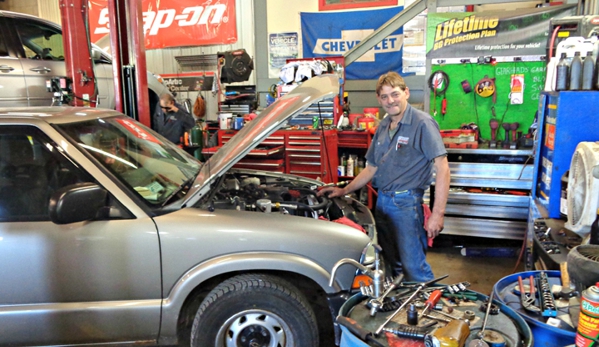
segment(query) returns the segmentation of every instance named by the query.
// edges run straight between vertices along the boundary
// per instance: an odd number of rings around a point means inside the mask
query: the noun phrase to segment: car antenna
[[[214,202],[212,196],[212,194],[209,195],[209,200],[208,211],[210,212],[214,212],[215,210]],[[207,159],[208,169],[208,177],[211,177],[211,167],[210,158]]]

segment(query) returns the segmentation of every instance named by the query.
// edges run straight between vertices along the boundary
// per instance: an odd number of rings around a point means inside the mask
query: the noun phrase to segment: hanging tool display
[[[443,119],[447,111],[447,105],[446,92],[449,85],[449,78],[447,74],[441,70],[439,70],[432,73],[428,81],[428,85],[434,95],[433,99],[434,101],[433,116],[437,116],[437,96],[443,96],[441,107],[441,112]]]

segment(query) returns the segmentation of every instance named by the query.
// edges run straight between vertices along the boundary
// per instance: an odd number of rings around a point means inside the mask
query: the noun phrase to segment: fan
[[[580,142],[577,146],[571,161],[567,192],[568,199],[567,204],[568,207],[566,228],[578,234],[582,237],[589,233],[591,225],[596,217],[599,197],[599,180],[593,174],[599,165],[599,142]]]
[[[579,292],[599,282],[599,245],[592,245],[580,245],[573,248],[570,251],[567,256],[567,270],[571,281]]]

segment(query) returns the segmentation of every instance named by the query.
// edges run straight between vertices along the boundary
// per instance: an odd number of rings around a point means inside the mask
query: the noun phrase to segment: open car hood
[[[249,122],[205,163],[196,178],[184,202],[185,205],[193,205],[208,191],[211,184],[245,156],[249,152],[256,147],[267,137],[287,123],[288,120],[307,109],[312,104],[339,93],[339,84],[337,74],[327,74],[314,77],[304,82],[289,93],[278,99],[253,120]]]

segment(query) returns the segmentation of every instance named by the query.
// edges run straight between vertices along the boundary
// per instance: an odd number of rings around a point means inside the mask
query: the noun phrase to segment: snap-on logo
[[[176,22],[179,27],[210,24],[215,25],[228,22],[229,18],[225,14],[228,7],[224,4],[213,4],[215,5],[190,7],[184,8],[178,15],[175,9],[164,9],[156,11],[151,11],[143,12],[144,34],[152,36],[157,35],[160,29],[167,28]],[[94,34],[106,34],[110,32],[109,24],[108,7],[101,10],[98,22],[98,27],[95,29]]]

